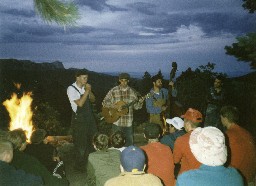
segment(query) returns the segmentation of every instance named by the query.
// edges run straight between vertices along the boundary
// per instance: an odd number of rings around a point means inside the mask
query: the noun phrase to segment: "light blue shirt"
[[[161,107],[155,107],[154,105],[154,101],[159,100],[157,99],[162,99],[167,100],[168,98],[168,90],[164,88],[161,88],[159,92],[159,95],[158,93],[154,93],[153,89],[152,88],[150,92],[151,94],[146,100],[146,104],[147,112],[151,114],[160,114],[162,110],[161,111]]]
[[[202,164],[199,169],[192,170],[185,172],[178,176],[176,184],[176,186],[244,186],[242,177],[235,168],[229,167],[227,168],[223,166],[209,166]]]

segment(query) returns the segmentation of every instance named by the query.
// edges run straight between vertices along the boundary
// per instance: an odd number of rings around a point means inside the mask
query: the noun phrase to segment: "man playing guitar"
[[[168,91],[167,89],[163,88],[162,87],[162,76],[161,76],[158,74],[152,77],[153,88],[150,91],[151,96],[149,96],[146,100],[146,105],[147,111],[150,115],[150,117],[149,122],[159,124],[163,130],[164,132],[166,128],[165,122],[165,118],[164,118],[167,107]]]
[[[126,142],[125,146],[128,146],[133,144],[133,129],[132,125],[133,119],[133,109],[137,110],[142,108],[143,103],[144,99],[138,99],[138,94],[135,90],[128,86],[129,78],[130,80],[130,75],[126,73],[121,73],[119,76],[119,82],[120,84],[111,89],[107,94],[102,103],[103,107],[102,112],[102,114],[113,116],[114,119],[116,114],[117,116],[117,121],[113,120],[113,124],[112,129],[114,131],[120,130],[123,131],[126,137]]]

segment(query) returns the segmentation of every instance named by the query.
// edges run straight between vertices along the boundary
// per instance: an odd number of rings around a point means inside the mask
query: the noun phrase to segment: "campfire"
[[[32,119],[33,113],[31,107],[32,102],[33,100],[31,96],[32,94],[32,92],[27,92],[29,93],[23,93],[23,95],[19,98],[17,94],[15,93],[12,94],[11,99],[4,101],[3,104],[6,108],[9,113],[10,119],[9,130],[12,131],[12,130],[20,128],[24,130],[26,134],[28,141],[30,141],[30,137],[34,129]],[[15,84],[16,88],[19,89],[20,89],[21,84]]]
[[[24,93],[21,97],[19,96],[15,93],[12,94],[11,99],[4,101],[3,104],[6,108],[9,113],[10,119],[9,130],[11,131],[20,128],[24,130],[25,131],[28,142],[30,142],[30,138],[32,133],[35,129],[32,120],[33,113],[31,107],[32,102],[33,100],[31,96],[32,96],[32,92],[27,92],[29,93]],[[63,144],[68,142],[72,142],[72,137],[73,136],[70,135],[66,136],[47,136],[46,140],[50,143],[56,145],[58,145]],[[21,84],[15,84],[16,88],[19,90],[21,86]]]

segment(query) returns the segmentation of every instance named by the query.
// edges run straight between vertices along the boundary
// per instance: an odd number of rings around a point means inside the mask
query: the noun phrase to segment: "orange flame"
[[[33,131],[33,124],[32,119],[33,113],[31,109],[31,104],[33,100],[31,97],[32,93],[33,92],[27,92],[29,93],[24,93],[20,100],[14,92],[10,100],[7,100],[3,102],[3,104],[6,108],[9,113],[10,119],[11,119],[9,129],[11,131],[18,128],[22,128],[26,133],[26,135],[29,142],[30,140],[30,138]]]

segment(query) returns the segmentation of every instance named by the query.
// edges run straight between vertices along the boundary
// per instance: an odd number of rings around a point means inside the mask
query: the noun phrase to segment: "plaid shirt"
[[[134,101],[138,101],[138,97],[135,91],[128,86],[125,90],[121,90],[121,88],[120,86],[116,86],[109,91],[103,101],[102,104],[104,107],[111,107],[115,104],[120,101],[123,101],[128,104]],[[132,126],[133,118],[133,109],[135,109],[137,110],[142,108],[143,102],[142,103],[138,102],[134,102],[136,103],[132,105],[129,107],[129,112],[125,115],[120,117],[117,122],[112,123],[118,126],[124,127],[128,127]]]

